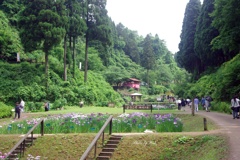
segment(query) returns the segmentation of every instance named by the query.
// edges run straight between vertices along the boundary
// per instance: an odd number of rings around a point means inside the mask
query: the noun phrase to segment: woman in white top
[[[233,100],[232,98],[231,101],[231,107],[233,107],[232,111],[233,119],[238,118],[240,117],[238,117],[239,107],[239,98],[238,100],[237,96],[234,96]]]

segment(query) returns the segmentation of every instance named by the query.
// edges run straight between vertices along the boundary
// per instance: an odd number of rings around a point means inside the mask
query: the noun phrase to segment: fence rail
[[[86,150],[80,159],[81,160],[86,160],[89,154],[92,150],[94,147],[94,156],[93,160],[94,159],[96,158],[97,142],[101,135],[102,135],[102,145],[104,145],[104,131],[109,124],[109,135],[113,134],[112,133],[112,120],[113,116],[110,116],[100,130],[97,134],[96,136]]]
[[[20,139],[18,143],[10,150],[8,154],[5,158],[6,159],[8,159],[11,154],[12,156],[12,154],[20,145],[20,156],[21,158],[23,154],[24,157],[24,153],[26,146],[26,140],[31,133],[31,139],[33,142],[33,132],[36,128],[37,126],[41,125],[41,131],[40,129],[41,135],[42,137],[44,134],[44,119],[41,119],[38,123],[34,125],[22,139]]]

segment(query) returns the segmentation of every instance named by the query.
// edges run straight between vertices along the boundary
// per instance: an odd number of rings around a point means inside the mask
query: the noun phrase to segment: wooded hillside
[[[117,104],[122,104],[123,100],[121,96],[110,87],[119,84],[128,78],[136,78],[148,84],[148,88],[146,94],[163,94],[168,91],[172,92],[175,85],[185,81],[188,75],[184,70],[179,68],[173,58],[173,54],[167,49],[164,40],[160,39],[158,35],[149,35],[142,37],[135,31],[130,30],[122,24],[115,24],[107,14],[106,5],[106,0],[97,1],[93,0],[83,1],[85,0],[36,0],[32,1],[12,0],[3,0],[0,4],[0,38],[1,75],[1,101],[7,103],[16,101],[22,98],[26,101],[35,102],[49,101],[62,104],[77,105],[82,98],[87,104],[102,106],[106,106],[108,102],[113,102]],[[20,53],[20,62],[16,62],[16,55]]]

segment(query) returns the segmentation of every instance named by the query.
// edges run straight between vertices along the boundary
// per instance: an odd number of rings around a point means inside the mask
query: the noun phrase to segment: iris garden
[[[112,128],[112,132],[115,133],[141,132],[148,130],[155,132],[182,132],[183,124],[179,118],[175,117],[171,114],[149,114],[136,112],[129,114],[123,114],[114,116],[112,123],[113,124]],[[49,116],[45,118],[44,123],[44,134],[70,133],[97,133],[101,128],[107,119],[111,115],[98,113],[99,114],[90,114],[73,113],[69,114]],[[7,125],[3,126],[0,126],[0,134],[25,134],[41,119],[37,119],[27,120],[20,122],[15,122],[13,121]],[[40,125],[36,132],[40,133]]]

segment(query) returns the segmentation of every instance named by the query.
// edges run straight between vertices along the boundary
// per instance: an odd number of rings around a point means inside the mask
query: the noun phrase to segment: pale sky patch
[[[150,33],[154,36],[158,34],[159,38],[165,40],[167,48],[173,53],[178,52],[178,45],[180,41],[180,37],[184,15],[185,9],[187,4],[190,0],[130,0],[107,0],[107,4],[106,9],[107,7],[109,17],[111,17],[115,24],[121,23],[130,30],[137,31],[139,35],[145,36]]]

